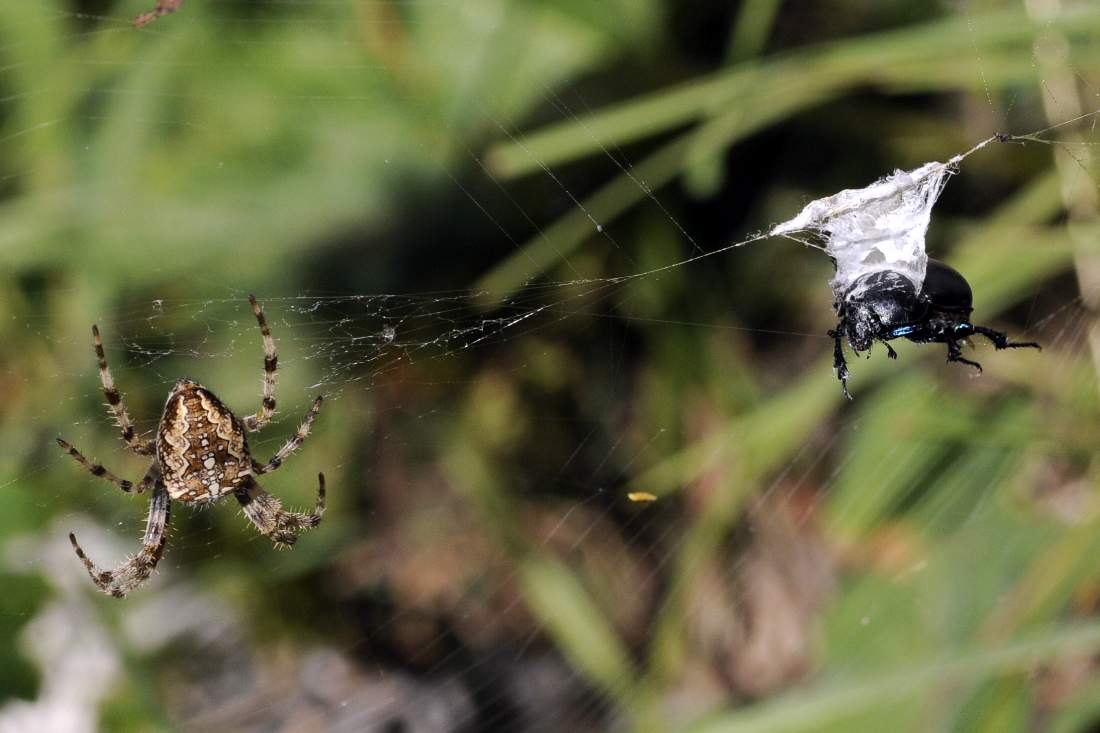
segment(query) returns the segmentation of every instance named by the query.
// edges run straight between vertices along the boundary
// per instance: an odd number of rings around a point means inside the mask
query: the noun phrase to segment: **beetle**
[[[976,334],[986,337],[997,350],[1013,348],[1042,348],[1035,342],[1011,342],[1005,333],[971,323],[970,316],[973,309],[972,287],[956,269],[929,257],[925,278],[919,292],[911,279],[894,270],[881,270],[859,276],[833,303],[838,316],[837,327],[827,333],[834,341],[834,368],[846,398],[853,399],[846,385],[849,373],[842,349],[842,336],[856,353],[868,351],[876,340],[885,344],[890,359],[898,356],[888,341],[902,337],[916,343],[944,343],[947,347],[947,361],[969,365],[981,372],[981,365],[962,356],[960,342]]]

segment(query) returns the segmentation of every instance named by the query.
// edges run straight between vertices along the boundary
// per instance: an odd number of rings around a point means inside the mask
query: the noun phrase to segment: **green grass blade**
[[[691,733],[722,733],[726,731],[741,733],[776,733],[780,731],[815,731],[823,726],[886,704],[901,702],[931,693],[946,685],[976,682],[1009,672],[1022,671],[1066,655],[1085,655],[1100,650],[1100,624],[1093,624],[1052,630],[1025,640],[1016,641],[992,648],[945,652],[940,657],[880,674],[870,674],[857,679],[827,683],[818,688],[782,695],[768,702],[725,714],[685,729]]]
[[[789,53],[758,64],[753,62],[624,102],[579,119],[553,124],[519,139],[492,146],[485,157],[490,168],[501,178],[518,177],[645,138],[650,135],[727,111],[729,105],[798,78],[815,86],[837,88],[888,77],[890,68],[901,68],[910,80],[926,62],[951,69],[970,68],[974,55],[1005,51],[1013,58],[1025,57],[1036,34],[1048,26],[1039,26],[1023,12],[1016,9],[978,16],[954,16],[897,31],[888,31]],[[1049,22],[1062,31],[1072,40],[1086,39],[1095,34],[1100,20],[1100,7],[1082,7]],[[987,68],[996,69],[1001,66],[987,59]]]
[[[559,562],[546,556],[532,556],[522,563],[521,578],[527,601],[546,626],[560,647],[573,664],[585,674],[588,679],[613,697],[622,699],[629,705],[628,692],[633,688],[634,670],[628,654],[608,622],[574,574]]]

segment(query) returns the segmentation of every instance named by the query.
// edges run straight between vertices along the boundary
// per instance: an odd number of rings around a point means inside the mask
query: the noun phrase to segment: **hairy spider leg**
[[[116,387],[108,365],[100,333],[97,326],[93,325],[94,348],[97,359],[103,393],[121,431],[122,438],[132,451],[140,455],[152,455],[155,451],[155,444],[153,440],[144,441],[136,436],[132,421],[119,393]]]
[[[134,18],[133,22],[133,26],[137,28],[144,27],[159,17],[175,12],[182,4],[184,0],[158,0],[156,5],[153,10],[141,14]]]
[[[251,432],[256,432],[269,423],[276,409],[275,391],[277,363],[278,357],[276,347],[264,314],[254,295],[249,295],[249,302],[261,330],[264,352],[264,370],[263,393],[260,413],[246,416],[243,421],[246,428]]]
[[[89,559],[77,540],[74,533],[69,534],[70,541],[78,557],[83,563],[92,581],[105,593],[120,599],[140,585],[150,576],[162,557],[167,540],[167,529],[170,518],[170,502],[167,490],[162,481],[156,481],[154,488],[141,551],[110,571],[102,571]]]
[[[134,485],[131,481],[120,478],[100,464],[90,461],[73,446],[59,436],[56,440],[58,445],[83,467],[92,474],[113,484],[126,493],[134,492]],[[151,486],[159,476],[159,468],[157,462],[154,460],[137,486],[136,493],[142,493]]]
[[[319,413],[324,397],[318,395],[295,435],[286,442],[266,464],[261,464],[253,458],[252,465],[254,473],[261,475],[275,470],[280,467],[285,459],[298,449],[310,434],[312,424]]]
[[[318,473],[319,485],[316,504],[313,512],[309,514],[285,510],[280,500],[267,492],[251,477],[247,477],[247,483],[235,491],[235,495],[245,514],[261,534],[270,538],[277,547],[289,547],[295,543],[298,535],[318,525],[325,511],[325,482],[323,473]]]

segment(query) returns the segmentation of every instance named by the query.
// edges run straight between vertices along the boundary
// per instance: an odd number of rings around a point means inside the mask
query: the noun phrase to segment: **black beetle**
[[[980,364],[962,357],[960,342],[977,333],[988,338],[998,350],[1010,348],[1041,348],[1038,343],[1011,343],[1004,333],[968,322],[974,303],[970,285],[958,271],[939,261],[929,259],[922,287],[919,294],[912,280],[896,271],[884,270],[859,276],[834,304],[839,319],[836,329],[827,332],[834,340],[834,367],[845,395],[852,399],[847,387],[848,369],[842,350],[841,338],[845,337],[853,350],[859,352],[869,350],[875,341],[881,341],[886,347],[890,358],[896,358],[896,353],[887,341],[903,337],[917,343],[944,343],[947,347],[947,361],[967,364],[981,371]]]

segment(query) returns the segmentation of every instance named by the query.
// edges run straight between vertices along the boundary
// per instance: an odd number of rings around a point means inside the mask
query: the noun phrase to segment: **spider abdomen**
[[[200,503],[212,502],[240,487],[251,474],[251,459],[242,424],[236,417],[212,392],[190,380],[180,380],[168,397],[157,436],[157,455],[163,478],[170,498],[181,502]]]

